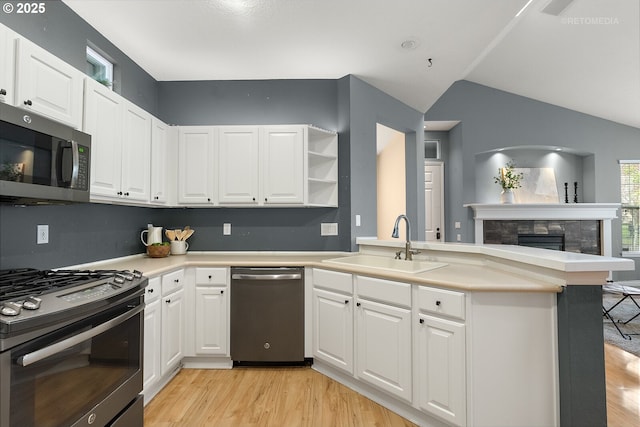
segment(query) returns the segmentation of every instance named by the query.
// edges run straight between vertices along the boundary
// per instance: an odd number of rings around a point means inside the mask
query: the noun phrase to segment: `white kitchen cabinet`
[[[219,130],[219,151],[218,162],[219,172],[218,177],[219,193],[219,201],[221,205],[230,204],[257,204],[259,197],[260,170],[259,165],[259,128],[254,126],[232,127],[223,126]]]
[[[87,78],[85,82],[85,122],[84,131],[92,136],[91,177],[91,198],[97,201],[105,200],[144,204],[149,202],[150,188],[151,126],[151,116],[147,113],[101,84]]]
[[[262,147],[263,151],[261,159],[262,174],[261,178],[262,190],[262,203],[267,204],[304,204],[304,173],[305,167],[304,157],[305,149],[304,128],[300,126],[265,126],[261,130]]]
[[[195,304],[195,355],[208,355],[229,356],[229,323],[227,269],[223,268],[196,268]]]
[[[123,123],[123,105],[124,99],[109,89],[91,79],[87,79],[85,90],[85,116],[84,131],[92,136],[91,157],[91,180],[90,189],[92,197],[101,196],[118,199],[121,187]]]
[[[184,293],[183,284],[184,270],[179,270],[162,276],[162,294],[163,296],[161,301],[162,321],[161,356],[161,373],[163,376],[174,369],[182,359],[183,355],[183,337],[185,309],[183,297]]]
[[[355,329],[356,329],[357,355],[356,362],[358,378],[408,402],[412,403],[412,338],[411,317],[412,297],[411,284],[357,275],[354,278],[356,298]]]
[[[151,132],[151,173],[150,192],[151,196],[150,201],[153,204],[166,204],[169,200],[169,177],[171,175],[170,167],[175,167],[175,165],[169,163],[170,133],[170,127],[153,116],[151,123],[152,123]]]
[[[124,108],[122,151],[122,180],[121,189],[122,195],[127,201],[144,202],[149,202],[150,196],[150,182],[151,142],[151,116],[146,111],[125,100]]]
[[[155,277],[149,279],[145,294],[144,327],[143,391],[146,397],[150,392],[151,388],[159,381],[161,374],[161,342],[162,336],[161,332],[162,328],[160,295],[161,291],[161,277]]]
[[[16,42],[16,95],[14,99],[15,105],[70,125],[77,129],[82,129],[83,83],[84,76],[80,71],[43,49],[24,38],[19,37]]]
[[[418,358],[416,364],[417,395],[416,402],[419,409],[436,416],[456,426],[466,426],[466,384],[465,341],[465,324],[429,315],[419,314],[419,323],[417,327],[417,334]]]
[[[215,163],[217,154],[217,129],[213,127],[193,126],[180,127],[179,133],[178,174],[178,204],[204,206],[214,206],[217,200],[217,190],[214,180],[217,173],[217,168]]]
[[[327,206],[338,207],[338,138],[336,133],[309,126],[306,130],[308,142],[307,147],[307,199],[306,204],[312,206]]]
[[[312,302],[312,321],[313,327],[312,350],[314,358],[325,362],[350,374],[354,374],[353,293],[352,274],[320,269],[313,269],[312,274],[313,287]]]
[[[15,88],[14,74],[15,72],[15,42],[17,35],[11,30],[0,23],[0,102],[4,102],[8,104],[13,104],[14,100]]]
[[[353,343],[353,296],[329,291],[317,288],[313,288],[313,352],[314,358],[321,360],[352,375],[354,370],[353,359],[354,348]]]

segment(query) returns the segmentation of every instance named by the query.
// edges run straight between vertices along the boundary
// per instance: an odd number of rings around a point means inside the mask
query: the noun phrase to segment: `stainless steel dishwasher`
[[[237,267],[231,269],[231,278],[230,355],[235,365],[252,364],[288,363],[295,364],[304,363],[304,269],[290,267],[268,268],[255,268]]]

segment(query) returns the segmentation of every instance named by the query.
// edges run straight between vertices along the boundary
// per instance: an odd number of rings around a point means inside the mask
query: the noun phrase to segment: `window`
[[[621,209],[622,231],[622,250],[628,252],[640,252],[640,160],[620,160],[620,166],[621,188]]]
[[[95,80],[113,90],[113,63],[87,45],[87,64],[86,73]]]

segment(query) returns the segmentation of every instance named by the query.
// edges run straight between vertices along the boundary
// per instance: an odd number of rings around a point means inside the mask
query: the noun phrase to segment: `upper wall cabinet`
[[[23,38],[18,38],[16,42],[16,94],[14,100],[15,105],[70,125],[78,129],[82,129],[83,74],[75,68],[43,49]]]
[[[305,125],[279,125],[275,126],[226,126],[210,127],[204,126],[180,127],[179,203],[188,205],[255,206],[337,206],[337,134]],[[212,183],[212,189],[206,187]]]
[[[338,137],[336,133],[319,129],[311,126],[306,129],[307,133],[306,138],[308,140],[307,155],[307,204],[313,206],[325,206],[338,207]]]
[[[304,154],[306,150],[306,142],[303,126],[268,126],[261,129],[262,143],[262,193],[261,198],[265,205],[274,204],[304,204],[304,173],[305,169]]]
[[[224,126],[219,128],[219,153],[217,160],[219,171],[218,177],[219,201],[221,205],[234,204],[258,204],[259,196],[259,128],[254,126]]]
[[[178,153],[178,204],[201,206],[215,206],[217,199],[217,193],[214,178],[217,173],[216,160],[218,132],[216,128],[204,126],[187,126],[179,128]]]
[[[171,131],[168,125],[155,118],[152,119],[151,142],[151,204],[167,204],[169,201],[169,177],[172,171],[169,170],[169,161],[170,135]]]
[[[6,27],[0,24],[0,102],[4,102],[9,104],[13,104],[15,91],[14,86],[15,56],[14,48],[15,44],[16,34]]]
[[[148,203],[150,198],[151,117],[149,114],[102,85],[87,78],[85,90],[85,124],[84,131],[92,135],[91,196],[94,201],[115,200],[127,203]]]

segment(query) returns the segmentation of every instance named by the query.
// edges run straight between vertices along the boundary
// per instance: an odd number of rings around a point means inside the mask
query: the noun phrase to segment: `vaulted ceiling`
[[[426,112],[453,82],[463,79],[640,128],[640,2],[632,0],[223,0],[62,0],[157,80],[336,79],[351,73],[421,112]]]

